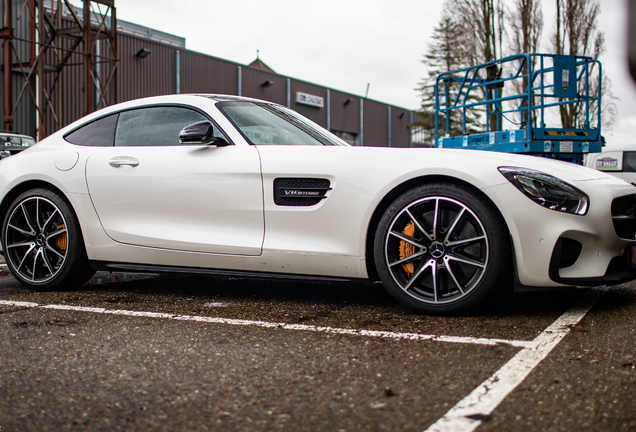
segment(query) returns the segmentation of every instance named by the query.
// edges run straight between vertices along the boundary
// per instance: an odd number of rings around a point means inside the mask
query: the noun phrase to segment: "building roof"
[[[257,58],[251,63],[248,66],[257,68],[268,71],[273,73],[277,73],[266,64],[257,56]]]

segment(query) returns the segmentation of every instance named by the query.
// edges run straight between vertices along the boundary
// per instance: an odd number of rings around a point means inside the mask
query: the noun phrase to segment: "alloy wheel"
[[[430,304],[443,304],[457,301],[466,296],[479,284],[487,270],[489,262],[488,236],[480,219],[469,207],[457,200],[442,196],[432,196],[419,199],[407,205],[391,220],[384,244],[386,265],[393,280],[404,292],[419,302]]]
[[[53,279],[60,272],[67,257],[68,247],[67,223],[60,209],[49,199],[38,196],[31,196],[20,201],[13,209],[5,226],[5,256],[16,274],[24,280],[33,284],[44,284]]]

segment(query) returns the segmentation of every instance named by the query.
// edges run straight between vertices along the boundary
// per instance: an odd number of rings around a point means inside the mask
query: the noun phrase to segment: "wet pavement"
[[[585,291],[545,294],[503,295],[479,313],[454,317],[432,317],[412,313],[396,303],[379,284],[306,282],[251,279],[99,273],[91,282],[74,291],[37,293],[26,290],[9,275],[0,276],[0,431],[121,430],[163,430],[424,431],[536,338],[584,295]],[[628,284],[610,289],[534,370],[479,424],[477,430],[636,430],[636,295],[636,285]]]

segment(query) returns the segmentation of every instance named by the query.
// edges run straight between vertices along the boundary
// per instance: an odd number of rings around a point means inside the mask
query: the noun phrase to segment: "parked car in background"
[[[632,145],[612,146],[604,147],[602,153],[589,154],[586,161],[586,166],[601,171],[608,173],[624,180],[629,183],[636,184],[636,145]]]
[[[23,135],[8,131],[0,131],[0,160],[9,156],[14,155],[35,144],[35,139],[27,135]]]

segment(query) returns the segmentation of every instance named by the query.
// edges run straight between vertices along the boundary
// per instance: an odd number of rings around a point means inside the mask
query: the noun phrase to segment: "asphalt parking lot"
[[[251,279],[115,274],[101,273],[80,289],[67,292],[34,293],[25,289],[4,271],[0,277],[0,431],[222,430],[227,431],[283,430],[290,431],[370,431],[559,430],[636,431],[636,284],[563,293],[504,295],[479,314],[456,317],[431,317],[412,313],[394,302],[379,284],[327,283]]]

